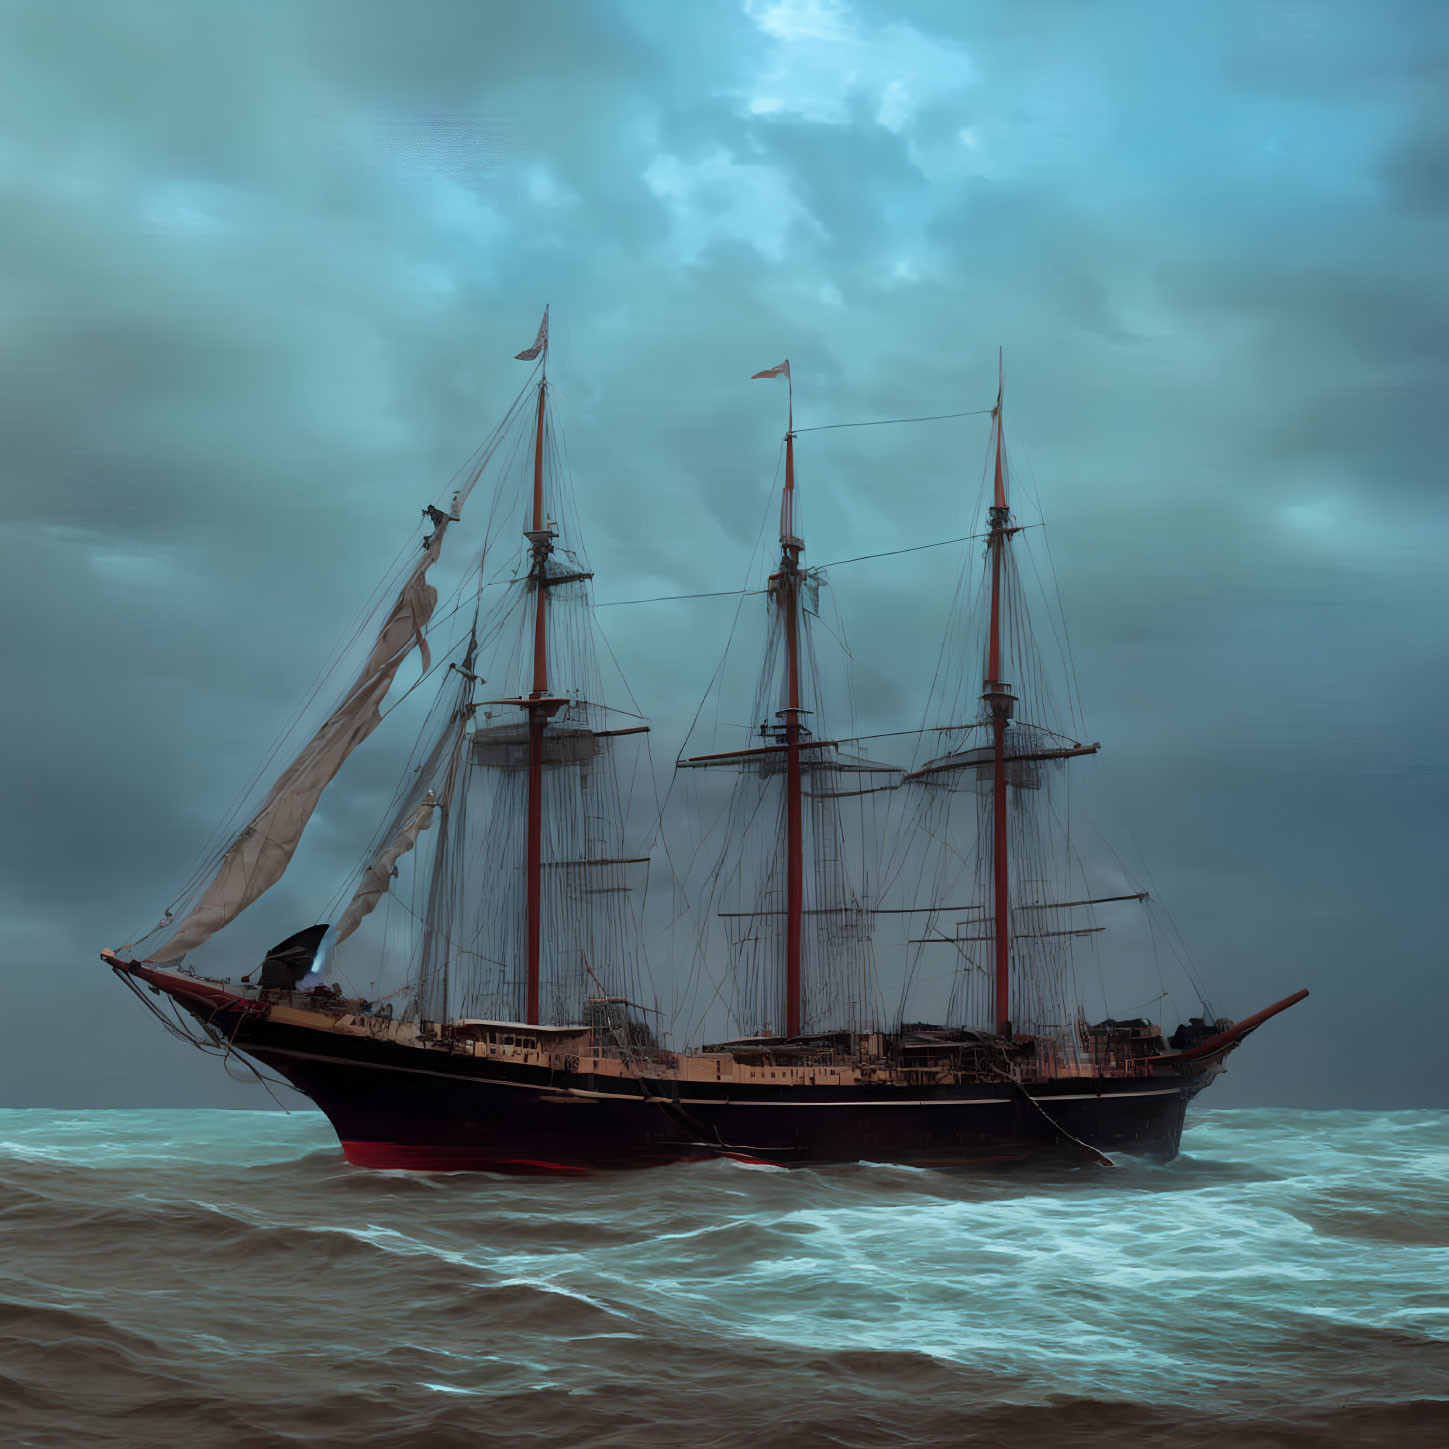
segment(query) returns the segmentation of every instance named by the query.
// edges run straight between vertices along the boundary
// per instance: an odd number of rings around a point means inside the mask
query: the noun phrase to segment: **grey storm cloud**
[[[790,356],[800,425],[988,406],[1005,345],[1011,437],[1049,523],[1091,738],[1104,740],[1114,800],[1225,1010],[1238,1016],[1305,983],[1315,996],[1237,1058],[1225,1100],[1371,1106],[1449,1101],[1434,1042],[1444,1013],[1445,607],[1446,184],[1449,15],[1434,3],[1112,4],[749,0],[739,5],[442,3],[33,4],[0,16],[1,581],[10,626],[0,891],[7,980],[0,1100],[20,1104],[256,1101],[152,1030],[102,971],[95,954],[149,926],[417,519],[511,399],[543,303],[553,304],[554,374],[600,599],[740,587],[768,505],[784,400],[749,374]],[[984,419],[802,437],[800,467],[811,559],[823,562],[967,533],[985,444]],[[832,579],[856,658],[862,730],[917,722],[961,554],[944,548],[838,569]],[[662,778],[731,627],[732,601],[605,609],[603,625],[656,736]],[[243,939],[264,946],[328,897],[377,822],[404,746],[380,739],[314,821],[297,872],[259,905]]]

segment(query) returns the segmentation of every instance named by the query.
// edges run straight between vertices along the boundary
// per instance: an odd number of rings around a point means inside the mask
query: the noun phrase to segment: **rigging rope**
[[[764,593],[766,590],[749,590],[729,590],[662,596],[653,596],[646,598],[599,602],[594,604],[594,608],[614,607],[646,603],[726,596],[735,597],[756,593]]]
[[[900,555],[947,546],[986,537],[986,533],[974,533],[915,545],[836,560],[813,566],[814,569],[825,570],[853,563]],[[598,602],[594,604],[594,609],[650,603],[716,597],[740,597],[769,592],[761,589],[740,589],[658,596],[634,599]],[[1019,525],[1017,532],[1042,525]]]
[[[794,429],[796,435],[808,432],[827,430],[931,421],[973,416],[989,415],[995,411],[991,408],[919,417],[889,419],[842,423]]]

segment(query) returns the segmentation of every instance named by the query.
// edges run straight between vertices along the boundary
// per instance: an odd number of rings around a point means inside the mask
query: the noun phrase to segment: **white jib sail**
[[[437,603],[437,590],[426,581],[427,570],[437,559],[449,517],[438,523],[421,558],[409,575],[365,663],[347,695],[275,783],[260,809],[229,847],[214,878],[170,938],[147,959],[160,962],[175,960],[221,930],[283,876],[321,795],[352,751],[374,731],[381,719],[380,707],[398,670],[416,643],[425,673],[431,662],[423,631]],[[454,516],[462,500],[455,497]]]
[[[396,836],[379,851],[365,871],[361,883],[341,917],[329,928],[319,955],[347,939],[373,910],[389,888],[392,876],[399,860],[413,848],[420,833],[431,825],[439,803],[433,791],[429,790],[421,803],[408,819]]]

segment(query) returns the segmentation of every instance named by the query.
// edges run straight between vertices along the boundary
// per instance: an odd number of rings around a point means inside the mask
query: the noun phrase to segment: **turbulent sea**
[[[1196,1115],[1176,1163],[963,1177],[883,1166],[794,1171],[717,1162],[563,1180],[368,1172],[347,1166],[320,1115],[228,1112],[0,1111],[0,1441],[9,1446],[578,1446],[1155,1445],[1449,1445],[1449,1113],[1227,1110]]]

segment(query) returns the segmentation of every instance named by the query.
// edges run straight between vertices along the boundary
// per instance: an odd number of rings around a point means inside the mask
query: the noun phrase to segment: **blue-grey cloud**
[[[3,1092],[8,1101],[222,1099],[216,1079],[121,1012],[93,951],[153,918],[377,577],[518,384],[515,353],[551,301],[563,417],[601,599],[738,586],[758,535],[778,448],[780,398],[748,374],[790,355],[800,423],[947,411],[990,401],[997,343],[1005,343],[1015,443],[1047,513],[1092,735],[1107,742],[1114,795],[1227,1010],[1241,1013],[1306,981],[1316,996],[1242,1055],[1236,1092],[1288,1101],[1443,1101],[1432,1024],[1447,1007],[1437,903],[1445,802],[1442,409],[1446,378],[1444,10],[1435,4],[990,4],[747,0],[743,5],[306,4],[10,6],[0,56],[0,188],[3,192],[0,561],[10,634],[3,890],[9,1001]],[[967,531],[985,432],[969,422],[801,439],[810,557],[823,561]],[[915,722],[959,558],[944,550],[840,570],[834,580],[858,660],[863,729]],[[669,760],[729,629],[730,600],[605,613],[603,622]],[[244,940],[264,944],[327,896],[377,819],[401,747],[383,741],[312,827],[296,880],[268,896]]]

